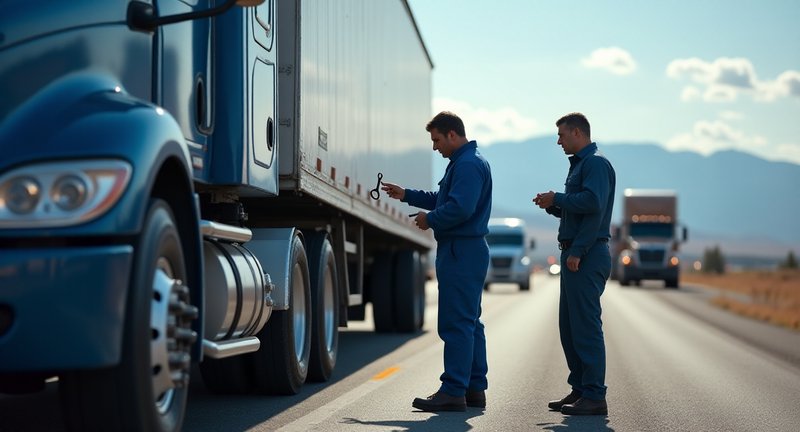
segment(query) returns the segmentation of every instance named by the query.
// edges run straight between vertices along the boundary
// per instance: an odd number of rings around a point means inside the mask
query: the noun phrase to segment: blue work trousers
[[[438,243],[436,259],[436,267],[438,282],[438,333],[444,344],[444,372],[440,377],[442,384],[439,390],[452,396],[464,396],[467,390],[485,390],[488,386],[486,376],[488,371],[484,325],[480,320],[482,291],[489,263],[489,252],[487,243],[483,237],[470,237],[444,240]]]
[[[559,313],[559,327],[561,341],[570,373],[567,380],[573,389],[581,393],[582,397],[599,400],[605,398],[607,388],[604,383],[605,379],[606,361],[604,338],[602,327],[600,298],[604,290],[606,282],[610,274],[611,262],[608,244],[604,242],[596,242],[582,258],[577,272],[570,271],[566,265],[568,255],[565,250],[561,255],[561,279]]]

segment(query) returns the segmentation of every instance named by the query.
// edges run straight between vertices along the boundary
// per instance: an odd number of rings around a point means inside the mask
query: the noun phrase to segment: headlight
[[[631,264],[632,262],[632,260],[630,256],[629,255],[625,255],[621,257],[621,261],[623,265],[627,266]]]
[[[520,259],[520,263],[524,266],[528,266],[530,263],[530,259],[528,256],[524,256]]]
[[[680,262],[678,257],[676,256],[672,256],[669,261],[669,265],[674,267],[678,266]]]
[[[4,196],[7,208],[11,212],[17,215],[26,215],[34,211],[40,200],[41,196],[41,188],[35,178],[28,176],[20,176],[9,180]]]
[[[132,168],[128,163],[118,160],[97,160],[93,161],[81,161],[46,163],[17,168],[0,177],[0,228],[56,227],[73,225],[86,222],[103,214],[116,204],[127,186],[132,173]]]
[[[56,206],[66,211],[70,211],[78,208],[86,202],[88,195],[88,186],[86,180],[75,175],[66,175],[57,180],[51,192],[51,197]]]

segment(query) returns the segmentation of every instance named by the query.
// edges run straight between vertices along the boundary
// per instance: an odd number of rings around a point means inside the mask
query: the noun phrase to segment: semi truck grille
[[[656,263],[661,264],[664,259],[664,250],[640,250],[639,253],[640,261],[642,264],[649,263]]]
[[[497,268],[509,268],[511,267],[512,259],[511,257],[492,257],[491,260],[492,267]]]

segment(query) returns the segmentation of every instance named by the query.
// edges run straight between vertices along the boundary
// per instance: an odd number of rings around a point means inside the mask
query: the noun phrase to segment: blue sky
[[[592,123],[592,138],[598,142],[653,142],[672,150],[689,150],[706,154],[725,149],[741,150],[767,159],[800,163],[800,0],[699,0],[643,1],[469,0],[408,0],[435,67],[433,75],[434,113],[447,108],[464,118],[468,136],[483,145],[549,134],[555,135],[555,119],[568,112],[582,111]]]

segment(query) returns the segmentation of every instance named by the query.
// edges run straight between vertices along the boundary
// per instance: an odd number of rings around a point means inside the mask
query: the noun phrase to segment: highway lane
[[[426,332],[415,337],[371,334],[369,323],[359,324],[342,333],[342,363],[357,362],[357,367],[345,366],[347,376],[327,386],[294,397],[291,405],[275,410],[269,400],[256,402],[248,397],[252,410],[230,408],[238,415],[214,416],[214,398],[198,392],[190,403],[191,411],[186,430],[327,431],[528,431],[540,430],[693,431],[792,431],[800,426],[800,365],[763,350],[720,328],[738,323],[757,328],[762,324],[723,313],[720,322],[708,317],[718,313],[691,289],[665,290],[656,285],[639,288],[624,288],[611,281],[603,300],[608,355],[609,417],[571,417],[547,410],[546,402],[569,391],[564,381],[567,373],[558,339],[557,324],[558,278],[536,275],[532,293],[520,293],[511,285],[496,286],[483,298],[490,366],[487,410],[470,409],[465,413],[432,414],[417,411],[410,406],[413,398],[435,392],[442,366],[440,342],[435,334],[435,303],[426,314]],[[767,337],[780,335],[782,344],[800,347],[800,334],[767,326]],[[693,304],[694,312],[686,313],[687,306],[676,307],[681,301]]]
[[[794,431],[800,424],[800,355],[800,334],[724,313],[708,305],[700,289],[663,290],[658,284],[626,289],[611,281],[602,299],[608,356],[609,416],[571,417],[547,410],[546,402],[568,392],[565,380],[567,372],[558,339],[557,322],[558,278],[535,275],[532,293],[520,292],[512,285],[495,285],[484,297],[484,314],[489,348],[490,382],[487,410],[471,409],[464,413],[425,414],[410,407],[413,398],[435,392],[442,366],[442,346],[436,334],[435,283],[430,285],[425,331],[414,335],[375,335],[370,322],[354,323],[341,334],[339,363],[331,383],[308,383],[298,395],[290,397],[220,396],[207,393],[198,375],[194,375],[184,430],[189,431],[498,431],[605,431]],[[43,394],[14,398],[0,396],[0,431],[60,430],[54,385]]]

